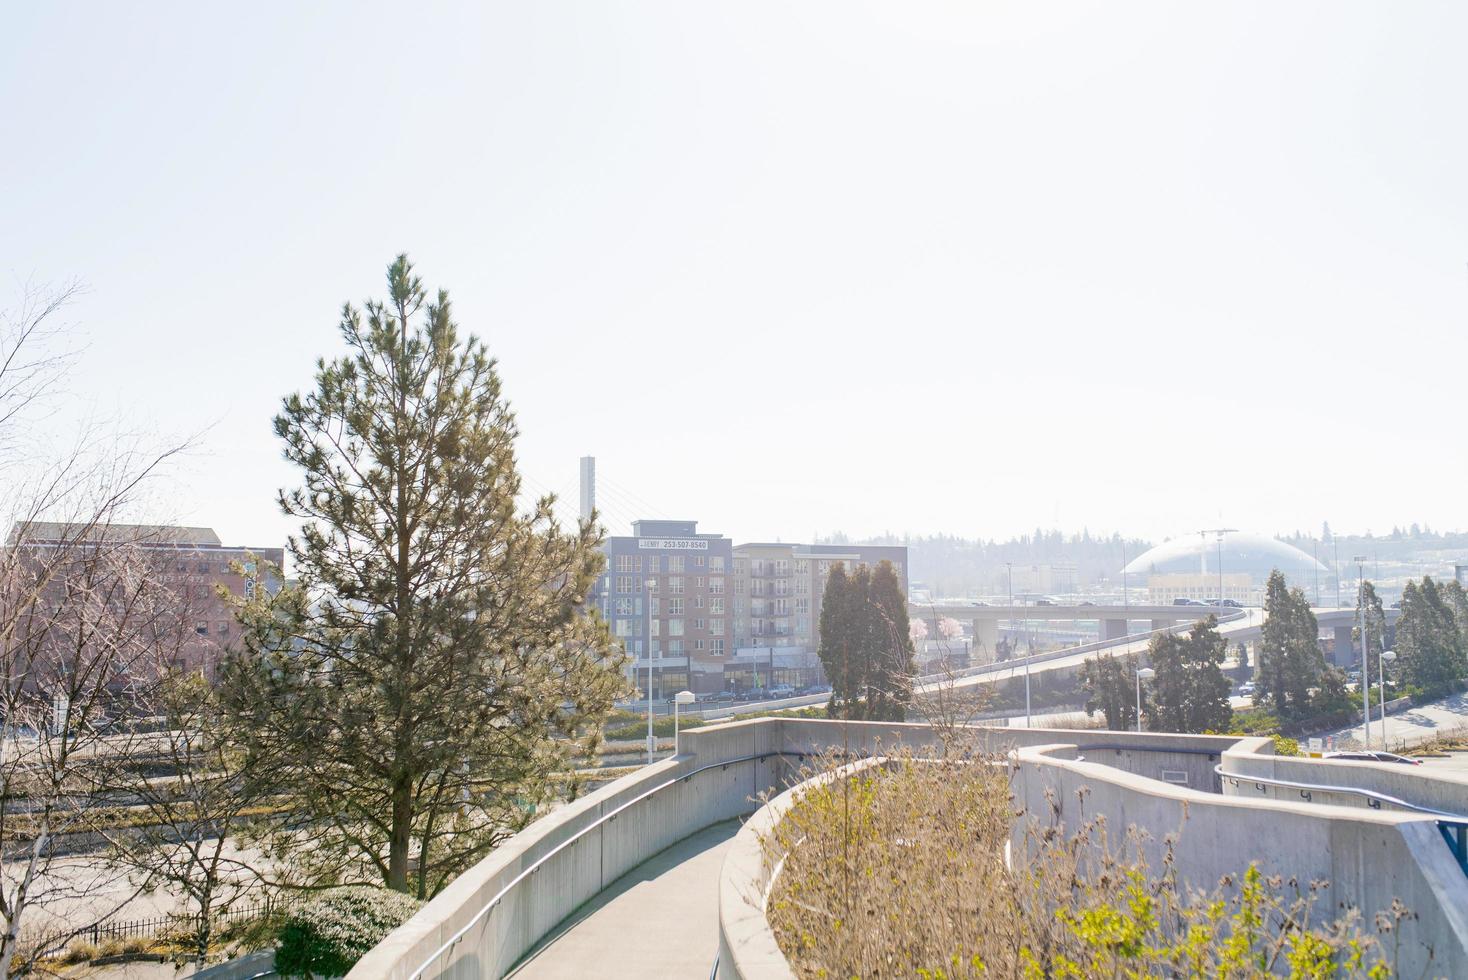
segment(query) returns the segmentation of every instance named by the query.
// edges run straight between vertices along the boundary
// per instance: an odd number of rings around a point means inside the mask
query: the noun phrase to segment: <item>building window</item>
[[[636,572],[641,570],[641,564],[640,557],[629,555],[618,555],[616,558],[616,571],[621,573]]]
[[[720,596],[711,596],[709,602],[709,613],[716,615],[721,615],[725,612],[724,599]]]
[[[668,580],[668,590],[670,594],[676,595],[680,595],[684,592],[683,585],[683,581],[682,577],[674,576],[670,576]]]
[[[660,587],[659,584],[659,580],[655,578],[648,578],[646,584],[647,584],[647,588],[650,594],[654,594],[658,593]]]
[[[785,559],[777,559],[774,563],[776,576],[787,576],[789,573],[789,561]]]
[[[661,635],[661,620],[657,619],[651,619],[649,623],[649,631],[651,637],[657,637]]]
[[[668,619],[668,635],[671,637],[678,637],[684,635],[684,623],[682,619],[674,618]]]
[[[723,556],[711,556],[709,565],[710,571],[717,572],[723,572],[725,569],[725,560]]]
[[[684,599],[675,597],[668,600],[668,609],[669,615],[676,616],[681,616],[684,612]]]
[[[195,630],[196,634],[207,636],[209,633],[209,629],[207,623],[196,623]]]
[[[685,558],[682,556],[668,556],[668,566],[667,570],[671,573],[682,573],[685,569]]]
[[[660,569],[660,564],[659,557],[655,555],[648,555],[646,561],[646,571],[656,574]]]
[[[633,576],[628,575],[616,576],[615,583],[615,592],[620,593],[631,593],[637,591],[634,584],[635,580]]]
[[[709,579],[709,592],[713,595],[720,595],[724,594],[724,585],[725,579],[721,576],[711,576]]]
[[[694,642],[694,650],[697,652],[702,652],[705,648],[705,641],[702,639],[696,639]]]
[[[707,620],[696,618],[692,622],[692,629],[695,631],[704,631],[707,627]]]
[[[694,577],[694,589],[703,589],[707,586],[707,581],[706,577],[700,576]]]
[[[695,594],[693,601],[693,605],[695,609],[703,609],[703,595]]]
[[[648,601],[649,605],[650,615],[655,617],[661,615],[661,600],[657,597],[650,597]]]
[[[709,621],[709,632],[715,636],[721,636],[724,632],[724,621],[720,618],[714,618]]]
[[[810,561],[807,559],[799,559],[794,562],[795,573],[799,575],[809,575],[810,569]]]
[[[673,657],[680,657],[684,655],[683,640],[669,640],[668,654]]]
[[[230,629],[229,623],[226,621],[216,623],[216,635],[225,636],[229,635]]]
[[[625,638],[633,635],[633,620],[622,618],[615,619],[615,636]]]
[[[711,649],[710,651],[712,656],[723,656],[724,652],[724,640],[717,637],[711,640]]]
[[[706,560],[704,556],[700,555],[695,557],[695,567],[704,567],[706,563]]]

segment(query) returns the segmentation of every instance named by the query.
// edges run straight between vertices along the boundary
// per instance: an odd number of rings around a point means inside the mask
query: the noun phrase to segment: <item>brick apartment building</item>
[[[173,639],[173,660],[176,667],[202,670],[212,675],[222,652],[238,638],[231,606],[217,594],[219,585],[235,595],[248,597],[256,586],[274,590],[279,582],[260,575],[253,559],[262,559],[280,568],[284,555],[283,548],[256,548],[225,545],[211,528],[150,525],[110,525],[90,530],[74,525],[46,522],[32,522],[12,528],[7,546],[22,549],[82,549],[126,544],[144,553],[155,574],[175,595],[184,635]],[[236,561],[243,566],[238,572],[232,566]]]
[[[697,521],[645,520],[633,522],[631,536],[608,537],[604,545],[608,566],[597,587],[595,602],[602,610],[613,632],[631,658],[628,675],[645,692],[650,670],[654,696],[669,695],[683,689],[704,692],[722,690],[724,662],[733,651],[730,599],[732,591],[732,540],[719,534],[698,534]]]

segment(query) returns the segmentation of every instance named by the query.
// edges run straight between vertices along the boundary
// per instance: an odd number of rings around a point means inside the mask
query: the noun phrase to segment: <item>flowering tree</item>
[[[951,617],[946,617],[938,621],[938,629],[942,638],[950,641],[962,639],[963,635],[963,628],[961,622]]]
[[[926,622],[921,619],[911,619],[909,625],[909,634],[914,646],[921,644],[927,639],[929,631]]]

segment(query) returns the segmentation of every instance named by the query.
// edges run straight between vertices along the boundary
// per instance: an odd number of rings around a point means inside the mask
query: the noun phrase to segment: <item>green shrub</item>
[[[1275,756],[1298,756],[1302,754],[1297,740],[1278,734],[1271,735],[1274,745]]]
[[[325,891],[287,912],[276,954],[276,969],[282,976],[329,977],[342,976],[368,951],[415,912],[420,904],[416,899],[398,892],[372,887],[343,887]]]

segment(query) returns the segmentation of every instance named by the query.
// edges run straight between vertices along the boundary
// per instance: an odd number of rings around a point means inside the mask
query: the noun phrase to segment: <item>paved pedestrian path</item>
[[[741,824],[731,820],[700,832],[665,850],[623,876],[554,930],[508,975],[519,980],[579,980],[589,977],[653,980],[703,980],[709,976],[718,948],[718,878],[724,855]]]
[[[1445,699],[1414,707],[1386,717],[1386,742],[1392,751],[1409,748],[1436,737],[1468,728],[1468,694],[1457,694]],[[1362,726],[1360,721],[1353,726],[1330,734],[1339,748],[1359,747],[1362,743]],[[1371,748],[1381,748],[1382,723],[1373,704],[1371,728]]]

